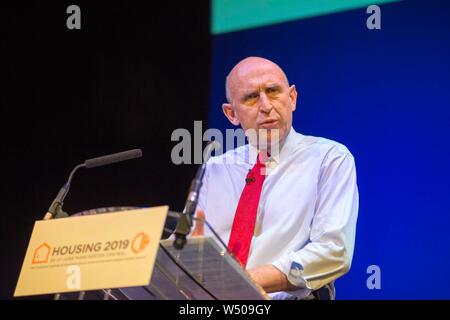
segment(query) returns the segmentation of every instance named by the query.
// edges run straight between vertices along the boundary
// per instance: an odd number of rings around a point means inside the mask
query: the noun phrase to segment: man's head
[[[286,76],[282,69],[276,64],[269,60],[258,57],[248,57],[239,62],[230,72],[226,80],[226,93],[228,102],[223,104],[223,112],[232,124],[242,126],[243,130],[247,132],[250,129],[256,130],[259,135],[258,140],[267,139],[267,143],[270,144],[284,141],[290,130],[292,125],[292,113],[296,107],[297,92],[294,85],[290,86]],[[261,137],[260,129],[267,129],[267,136]]]

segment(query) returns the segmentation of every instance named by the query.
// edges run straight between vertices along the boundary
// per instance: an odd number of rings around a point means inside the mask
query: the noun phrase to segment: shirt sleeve
[[[316,200],[314,217],[311,225],[310,240],[304,247],[296,251],[290,251],[272,264],[287,275],[288,281],[299,289],[288,293],[295,295],[304,296],[305,289],[316,290],[340,277],[349,271],[353,256],[358,206],[358,193],[356,181],[356,172],[354,158],[348,150],[335,150],[330,150],[324,160],[319,174],[318,185],[318,192]]]

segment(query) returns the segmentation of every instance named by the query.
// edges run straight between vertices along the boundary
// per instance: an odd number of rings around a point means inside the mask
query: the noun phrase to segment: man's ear
[[[240,123],[232,106],[230,103],[223,103],[222,108],[225,115],[232,124],[236,126]]]
[[[295,111],[296,107],[297,99],[297,94],[298,96],[295,85],[291,85],[289,89],[290,90],[289,94],[291,102],[292,110],[293,111]]]

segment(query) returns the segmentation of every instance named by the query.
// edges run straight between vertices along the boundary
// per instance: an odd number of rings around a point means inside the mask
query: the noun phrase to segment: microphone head
[[[140,149],[134,149],[132,150],[126,151],[108,155],[94,158],[86,160],[84,163],[86,168],[92,168],[110,164],[123,161],[142,157],[142,150]]]

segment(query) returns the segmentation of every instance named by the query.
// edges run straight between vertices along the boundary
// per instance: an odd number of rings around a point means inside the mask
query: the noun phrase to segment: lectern
[[[175,249],[171,238],[161,240],[151,279],[147,286],[97,290],[80,293],[76,292],[56,295],[57,299],[98,299],[121,300],[237,300],[265,300],[269,298],[262,288],[252,281],[244,269],[229,255],[221,244],[212,237],[191,237],[182,250]],[[166,221],[165,235],[168,236],[174,225],[174,216],[169,214]],[[89,211],[89,214],[99,213],[99,211]],[[103,214],[112,210],[101,210]]]

